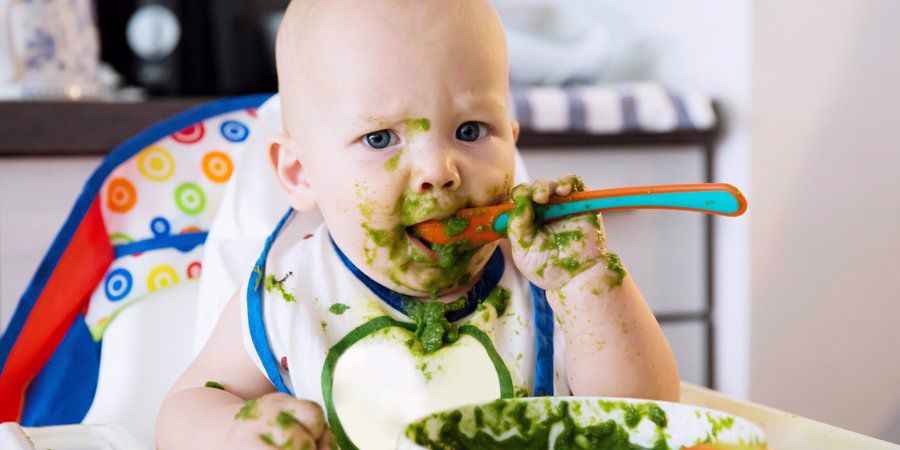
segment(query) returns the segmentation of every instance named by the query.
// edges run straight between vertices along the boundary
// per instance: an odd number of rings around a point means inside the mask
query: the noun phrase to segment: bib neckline
[[[486,264],[478,280],[466,294],[466,300],[463,308],[452,311],[448,311],[445,315],[448,321],[454,322],[471,314],[499,283],[505,269],[505,260],[501,250],[498,245]],[[392,290],[372,279],[355,266],[336,244],[333,239],[329,236],[332,246],[342,262],[349,271],[372,292],[395,310],[406,316],[403,306],[404,301],[412,299],[408,296]]]

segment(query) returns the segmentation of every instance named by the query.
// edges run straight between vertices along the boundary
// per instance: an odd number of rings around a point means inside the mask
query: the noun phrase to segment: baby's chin
[[[497,245],[494,243],[475,248],[428,250],[434,254],[434,260],[430,257],[423,261],[411,260],[400,266],[386,258],[380,258],[368,269],[379,272],[377,278],[383,280],[382,284],[397,292],[408,296],[438,298],[451,294],[463,293],[478,280],[479,275]]]

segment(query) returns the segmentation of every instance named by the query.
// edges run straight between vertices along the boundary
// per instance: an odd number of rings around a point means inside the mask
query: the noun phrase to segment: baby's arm
[[[566,338],[565,354],[567,378],[574,395],[631,397],[677,401],[679,397],[679,376],[673,354],[659,326],[633,281],[615,255],[607,250],[600,216],[579,216],[544,224],[535,222],[532,203],[545,204],[551,195],[567,195],[570,191],[584,189],[577,177],[562,177],[559,182],[539,181],[530,186],[520,185],[512,193],[517,208],[511,213],[509,231],[516,265],[533,283],[545,289],[556,319]]]
[[[614,275],[603,265],[596,265],[574,277],[562,287],[548,292],[548,298],[566,336],[566,369],[570,386],[574,395],[601,395],[678,401],[680,394],[678,370],[671,350],[658,324],[630,276],[626,276],[619,286],[607,290],[606,280]]]
[[[278,393],[264,375],[259,371],[245,351],[241,331],[240,306],[238,298],[233,298],[225,308],[209,341],[168,393],[158,415],[156,433],[157,449],[260,448],[328,448],[331,436],[326,428],[321,410],[316,404]]]

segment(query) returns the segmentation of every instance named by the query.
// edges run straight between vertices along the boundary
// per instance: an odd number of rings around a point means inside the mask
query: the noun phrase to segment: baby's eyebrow
[[[468,92],[455,97],[454,102],[455,106],[461,110],[482,109],[506,109],[506,102],[496,95]]]
[[[399,120],[395,118],[382,117],[368,116],[367,116],[353,120],[354,123],[360,125],[367,127],[373,126],[386,127],[398,122]]]

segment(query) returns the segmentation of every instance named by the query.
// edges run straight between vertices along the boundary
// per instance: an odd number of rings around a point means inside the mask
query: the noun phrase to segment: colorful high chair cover
[[[256,120],[256,109],[271,96],[257,95],[219,101],[182,113],[141,133],[113,150],[92,175],[21,299],[0,344],[0,421],[18,421],[27,427],[81,422],[92,402],[97,383],[101,347],[104,331],[120,312],[149,294],[201,275],[201,250],[224,190]]]

